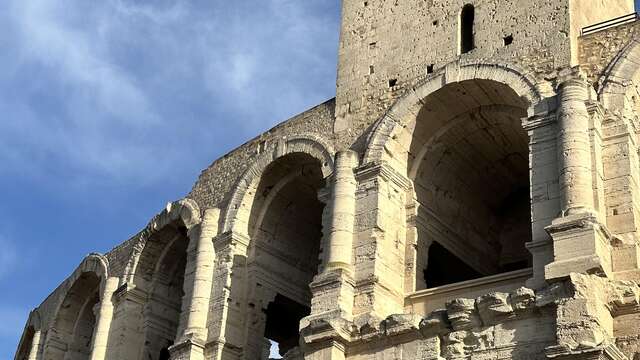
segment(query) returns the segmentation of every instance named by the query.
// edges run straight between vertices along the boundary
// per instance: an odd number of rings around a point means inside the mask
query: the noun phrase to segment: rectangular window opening
[[[389,87],[392,88],[396,86],[397,84],[397,79],[390,79],[388,82]]]
[[[512,44],[513,42],[513,36],[511,35],[507,35],[509,36],[504,37],[503,42],[504,40],[504,46],[508,46]]]

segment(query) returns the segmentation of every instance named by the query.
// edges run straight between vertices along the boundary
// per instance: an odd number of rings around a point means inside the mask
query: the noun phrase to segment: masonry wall
[[[334,120],[335,99],[331,99],[280,124],[237,148],[214,162],[202,172],[188,196],[193,199],[204,208],[220,206],[226,201],[238,179],[247,169],[256,157],[267,148],[291,135],[306,135],[317,136],[332,143],[333,139],[332,127]]]
[[[465,2],[457,0],[344,0],[336,99],[313,108],[265,132],[205,168],[185,199],[168,205],[142,231],[103,256],[108,275],[116,282],[96,306],[96,328],[113,319],[105,359],[135,359],[141,348],[141,326],[159,318],[143,308],[149,300],[140,272],[170,283],[159,290],[177,304],[170,314],[180,322],[171,359],[266,359],[264,331],[268,306],[278,292],[307,307],[311,297],[312,315],[300,323],[300,344],[284,357],[290,360],[494,359],[591,358],[637,359],[640,354],[640,332],[636,326],[640,304],[640,252],[636,234],[640,220],[638,145],[638,78],[621,80],[624,115],[605,106],[595,91],[623,49],[638,36],[639,23],[626,24],[580,38],[576,36],[583,25],[627,13],[632,0],[500,0],[475,0],[475,50],[458,55],[459,13]],[[490,172],[500,179],[514,175],[513,168],[491,169],[499,163],[475,158],[497,150],[518,155],[518,173],[529,178],[532,241],[526,244],[535,267],[427,289],[415,288],[422,265],[416,255],[433,234],[423,232],[434,220],[421,214],[419,207],[449,218],[457,231],[471,225],[485,226],[496,219],[485,214],[504,183],[472,180]],[[491,86],[481,88],[473,76],[465,86],[447,76],[463,72],[444,72],[443,85],[457,90],[431,97],[449,115],[459,100],[483,106],[501,105],[508,96],[519,105],[522,95],[504,72],[512,71],[521,82],[535,83],[540,109],[524,109],[509,116],[509,127],[488,127],[474,117],[462,119],[484,138],[477,147],[462,142],[472,136],[455,126],[447,141],[436,142],[421,175],[409,176],[381,160],[364,163],[363,154],[378,119],[434,72],[471,63],[489,67],[508,63],[493,80],[481,79],[514,91],[508,95]],[[572,118],[578,113],[585,137],[581,167],[587,168],[593,182],[583,194],[595,202],[593,213],[563,214],[560,165],[572,150],[560,154],[563,126],[558,117]],[[518,259],[529,256],[522,247],[524,232],[509,233],[503,244],[486,251],[490,230],[454,233],[465,244],[465,255],[493,261],[500,247]],[[82,266],[37,308],[27,325],[48,332],[80,273],[92,273],[105,284],[105,270]],[[155,233],[180,230],[186,264],[167,268],[160,259],[176,260],[179,256],[167,250],[175,236],[156,242]],[[391,122],[411,141],[418,139],[410,128],[418,121],[433,123],[433,117],[420,118],[417,113],[430,104],[413,95],[418,110],[404,113],[414,124]],[[399,140],[393,136],[383,150],[412,160],[417,151],[387,145]],[[590,84],[580,88],[581,75],[569,67],[577,62]],[[303,136],[308,140],[297,145],[287,154],[288,140]],[[563,95],[560,84],[572,79],[573,93]],[[460,151],[455,161],[443,162],[439,155]],[[313,177],[313,181],[286,182],[291,175]],[[320,157],[308,139],[316,139],[325,152]],[[549,275],[547,265],[566,260],[558,267]],[[524,129],[529,137],[504,135]],[[442,198],[432,197],[425,189],[442,192]],[[498,138],[519,144],[512,149]],[[446,212],[462,205],[465,212]],[[500,115],[482,112],[494,120]],[[451,196],[453,184],[461,189]],[[478,165],[477,174],[467,169]],[[336,152],[350,148],[358,152]]]
[[[569,14],[571,23],[571,64],[576,65],[580,64],[579,51],[579,45],[582,28],[621,16],[630,14],[634,12],[635,5],[633,0],[622,0],[618,1],[602,0],[570,0],[570,10]]]
[[[462,7],[469,2],[475,6],[475,49],[459,58],[463,61],[473,59],[490,59],[494,63],[506,62],[516,65],[540,77],[553,75],[555,70],[569,65],[571,58],[569,37],[570,25],[567,14],[569,10],[568,2],[554,0],[528,1],[524,2],[515,0],[497,1],[477,0],[473,1],[449,0],[407,1],[385,0],[355,1],[343,1],[343,17],[339,51],[335,132],[339,134],[340,147],[352,146],[360,150],[364,141],[363,134],[405,90],[428,76],[427,70],[431,65],[435,70],[459,57],[458,40],[459,18]],[[506,47],[503,39],[508,36],[513,36],[513,43]],[[395,86],[390,86],[391,80],[395,80]]]

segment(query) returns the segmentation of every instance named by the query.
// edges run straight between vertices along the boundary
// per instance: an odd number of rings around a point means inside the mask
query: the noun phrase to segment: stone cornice
[[[147,292],[129,283],[125,283],[114,291],[113,297],[115,304],[119,303],[124,300],[130,300],[135,302],[139,304],[144,304],[147,300],[148,296]]]
[[[577,349],[571,349],[565,346],[551,346],[546,349],[546,357],[550,359],[567,360],[627,360],[627,358],[614,344],[604,344],[594,347],[588,347]]]
[[[228,231],[220,234],[213,238],[214,248],[218,251],[226,247],[239,245],[241,246],[248,247],[250,240],[248,236],[232,231]]]
[[[555,113],[550,113],[552,114],[548,114],[540,116],[535,116],[528,118],[524,118],[522,122],[522,126],[525,131],[532,131],[532,130],[554,124],[557,122],[557,117]]]
[[[386,162],[372,162],[356,168],[356,179],[360,182],[368,180],[377,177],[381,177],[383,180],[392,182],[402,189],[407,190],[412,189],[412,183],[407,177],[399,173]]]

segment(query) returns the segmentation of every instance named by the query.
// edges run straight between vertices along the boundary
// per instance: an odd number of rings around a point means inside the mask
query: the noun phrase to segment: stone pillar
[[[119,279],[116,277],[108,277],[105,282],[105,286],[102,294],[97,316],[93,339],[91,355],[90,360],[104,360],[106,355],[111,324],[113,317],[114,308],[112,299],[114,292],[118,289]]]
[[[206,359],[218,360],[235,359],[241,359],[245,342],[245,322],[249,313],[246,299],[247,293],[246,260],[249,238],[245,235],[235,232],[225,232],[216,236],[213,240],[216,256],[214,276],[214,285],[211,290],[211,303],[208,319],[208,331],[206,351]]]
[[[300,324],[301,334],[305,344],[303,348],[305,359],[316,359],[333,360],[345,358],[344,347],[340,346],[336,347],[330,336],[321,336],[317,334],[328,331],[325,327],[317,324],[329,324],[329,328],[336,326],[341,328],[352,319],[354,296],[354,286],[353,245],[356,203],[355,199],[357,186],[354,171],[358,164],[358,156],[355,152],[349,150],[340,152],[336,156],[336,166],[331,183],[327,206],[328,212],[323,218],[329,223],[324,227],[329,229],[323,242],[323,250],[325,254],[322,273],[316,276],[310,286],[312,292],[311,309],[311,315],[303,319]],[[321,194],[321,198],[326,197]]]
[[[531,218],[532,239],[524,245],[532,255],[533,277],[527,281],[527,287],[536,289],[546,287],[545,276],[545,266],[553,262],[553,241],[546,229],[561,213],[561,196],[558,183],[559,175],[559,156],[557,136],[559,131],[556,114],[544,112],[523,120],[523,129],[528,132],[529,150]]]
[[[213,239],[217,234],[220,211],[215,208],[206,210],[198,231],[193,234],[194,239],[191,239],[189,244],[185,276],[185,295],[182,310],[181,324],[179,327],[177,344],[171,347],[172,358],[189,359],[204,359],[204,347],[207,337],[207,322],[215,262],[215,254]]]
[[[594,206],[591,149],[589,134],[590,121],[586,103],[588,99],[588,92],[587,83],[581,78],[572,78],[562,83],[559,89],[559,104],[558,113],[559,129],[558,140],[559,180],[561,195],[561,205],[563,216],[577,214],[594,213]]]
[[[38,360],[38,355],[40,347],[41,331],[42,330],[36,330],[33,335],[31,347],[28,356],[28,360]]]
[[[352,271],[352,252],[354,229],[355,207],[355,194],[357,185],[354,173],[354,169],[358,164],[358,155],[353,151],[348,150],[340,152],[336,155],[336,167],[333,179],[333,189],[331,205],[331,224],[329,230],[329,237],[326,246],[326,272],[335,269],[343,269],[348,271]]]
[[[114,314],[111,326],[111,331],[112,335],[109,340],[108,351],[109,359],[140,359],[144,347],[143,318],[143,313],[148,294],[140,288],[132,286],[131,284],[125,283],[117,289],[114,295]]]
[[[595,207],[593,183],[593,158],[590,139],[590,117],[586,102],[589,98],[587,83],[579,77],[573,76],[561,84],[558,91],[559,104],[558,113],[559,131],[557,140],[559,171],[559,186],[561,198],[561,214],[546,229],[553,239],[554,261],[545,267],[545,279],[549,280],[568,277],[570,273],[589,273],[612,274],[611,258],[610,233],[597,217]]]
[[[415,217],[417,210],[411,194],[412,185],[410,180],[387,162],[365,164],[357,169],[358,188],[357,193],[357,225],[355,233],[355,280],[356,284],[353,313],[355,323],[359,327],[377,328],[382,320],[393,314],[401,314],[404,310],[404,296],[407,282],[405,269],[408,260],[413,262],[412,256],[407,257],[407,246],[407,240],[412,241],[411,237],[407,238],[407,225],[414,221],[407,214],[407,206],[411,210],[410,215]],[[409,289],[413,290],[414,286],[410,284]],[[394,268],[398,271],[389,271]],[[402,268],[398,269],[399,264]]]

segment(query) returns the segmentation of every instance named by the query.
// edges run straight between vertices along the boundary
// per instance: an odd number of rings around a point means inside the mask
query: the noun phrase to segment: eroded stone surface
[[[15,355],[20,360],[111,359],[115,360],[170,359],[265,360],[272,340],[278,342],[284,359],[328,360],[469,359],[638,359],[640,355],[640,257],[638,231],[640,224],[640,162],[637,143],[640,124],[640,55],[639,24],[632,15],[597,31],[583,31],[583,27],[633,12],[633,0],[454,1],[450,0],[344,1],[336,98],[302,113],[237,148],[204,170],[185,199],[168,204],[136,235],[104,255],[92,254],[30,315]],[[464,24],[460,15],[464,5],[474,5],[474,24]],[[473,34],[474,47],[463,52],[460,35]]]

